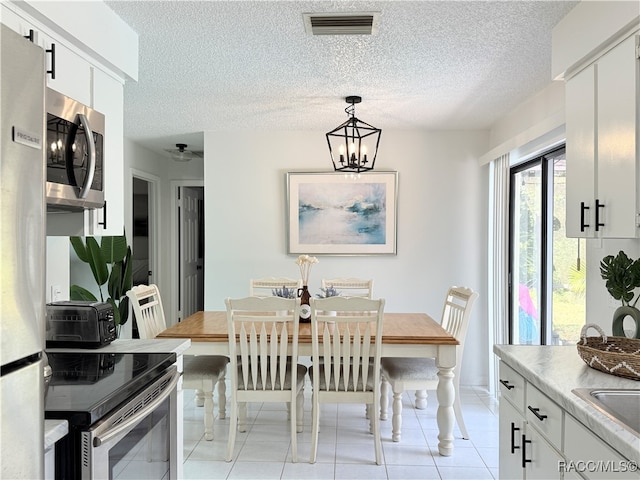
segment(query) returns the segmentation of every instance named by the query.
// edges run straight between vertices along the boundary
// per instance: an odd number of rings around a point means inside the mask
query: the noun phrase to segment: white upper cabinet
[[[64,15],[60,17],[61,24],[54,24],[51,15],[61,13],[45,4],[37,4],[42,11],[26,13],[13,4],[0,4],[0,21],[27,38],[32,30],[31,40],[46,50],[47,86],[100,112],[105,115],[104,171],[105,207],[78,213],[49,214],[47,220],[47,235],[90,235],[94,236],[113,235],[122,235],[124,231],[124,191],[123,186],[124,170],[124,123],[123,88],[126,74],[115,65],[119,63],[119,67],[137,77],[137,56],[133,62],[129,51],[124,55],[113,47],[113,42],[106,42],[101,38],[86,36],[82,30],[61,35],[60,30],[69,19]],[[127,30],[118,30],[118,20],[109,17],[110,10],[102,11],[103,5],[82,4],[84,15],[97,15],[114,27],[114,35],[121,39],[128,39]],[[137,43],[129,48],[137,55]],[[71,22],[69,29],[78,24]],[[105,59],[114,63],[106,64]]]
[[[565,101],[566,105],[566,192],[567,203],[566,208],[566,229],[568,237],[583,237],[592,236],[595,231],[595,224],[592,229],[594,203],[595,181],[596,115],[595,66],[591,65],[579,73],[566,83]]]
[[[95,236],[112,235],[122,235],[124,231],[124,192],[123,188],[124,176],[124,140],[123,105],[123,84],[100,70],[95,69],[93,79],[94,91],[93,108],[105,115],[105,158],[109,160],[104,164],[105,200],[105,208],[89,210],[89,222],[90,234]]]
[[[639,181],[638,177],[640,156],[638,122],[640,94],[640,61],[638,57],[638,35],[631,35],[566,82],[567,236],[572,237],[599,238],[637,238],[640,233]]]

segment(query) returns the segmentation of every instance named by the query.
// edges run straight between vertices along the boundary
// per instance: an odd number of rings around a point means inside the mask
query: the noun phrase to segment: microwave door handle
[[[86,115],[82,114],[78,114],[78,119],[84,130],[85,135],[89,152],[88,159],[88,168],[84,183],[79,192],[78,197],[85,199],[92,185],[95,171],[96,155],[96,150],[92,132]]]

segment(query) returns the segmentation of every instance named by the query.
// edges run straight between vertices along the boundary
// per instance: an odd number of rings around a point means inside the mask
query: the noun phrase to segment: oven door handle
[[[79,123],[83,126],[84,131],[89,152],[88,156],[87,171],[84,183],[81,188],[78,194],[78,198],[86,198],[87,195],[92,185],[95,172],[96,156],[96,149],[92,131],[86,115],[82,114],[78,114]]]
[[[102,444],[117,436],[121,433],[134,426],[170,396],[174,392],[181,375],[179,372],[176,371],[170,383],[160,395],[131,417],[114,427],[101,434],[95,436],[93,440],[93,446],[98,447]]]

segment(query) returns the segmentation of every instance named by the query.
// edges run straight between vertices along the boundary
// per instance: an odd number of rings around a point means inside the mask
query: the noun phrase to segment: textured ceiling
[[[139,34],[139,80],[125,85],[125,136],[161,153],[179,143],[187,143],[190,149],[203,149],[203,131],[309,129],[328,131],[346,119],[344,96],[358,94],[364,99],[356,109],[357,117],[382,129],[487,129],[493,122],[548,84],[551,78],[551,30],[578,1],[355,1],[235,1],[106,1],[107,5]],[[303,12],[380,11],[380,23],[377,35],[310,36],[304,31]]]

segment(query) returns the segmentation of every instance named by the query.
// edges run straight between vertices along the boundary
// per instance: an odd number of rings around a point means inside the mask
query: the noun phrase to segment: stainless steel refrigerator
[[[3,25],[0,25],[0,410],[0,479],[40,479],[44,477],[44,397],[43,361],[45,313],[45,250],[44,147],[45,131],[44,98],[44,50]]]

